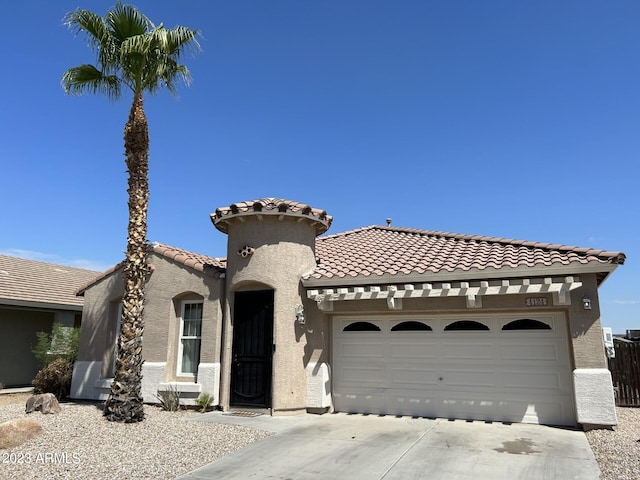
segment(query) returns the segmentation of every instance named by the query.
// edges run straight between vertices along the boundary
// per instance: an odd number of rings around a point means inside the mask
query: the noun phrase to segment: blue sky
[[[155,22],[201,29],[203,53],[185,60],[194,78],[190,88],[181,87],[178,100],[165,93],[145,99],[151,137],[149,239],[214,256],[226,256],[225,236],[213,228],[208,215],[221,205],[264,197],[287,198],[327,210],[335,219],[329,234],[384,222],[389,216],[397,226],[566,244],[625,252],[628,260],[601,287],[602,321],[617,332],[640,327],[639,210],[640,147],[640,4],[636,1],[352,1],[333,1],[141,1],[134,3]],[[131,98],[110,104],[104,97],[68,97],[59,86],[62,73],[70,67],[95,61],[90,49],[62,25],[63,14],[80,6],[103,14],[114,1],[9,1],[3,8],[5,40],[0,46],[6,72],[1,76],[0,145],[2,152],[0,253],[104,270],[123,259],[128,215],[122,133]]]

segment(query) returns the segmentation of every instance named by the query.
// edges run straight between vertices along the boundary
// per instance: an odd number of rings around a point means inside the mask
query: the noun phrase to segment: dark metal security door
[[[271,391],[273,336],[273,307],[274,297],[273,290],[265,291],[237,292],[235,295],[233,325],[233,340],[231,382],[231,404],[261,407],[271,407]]]

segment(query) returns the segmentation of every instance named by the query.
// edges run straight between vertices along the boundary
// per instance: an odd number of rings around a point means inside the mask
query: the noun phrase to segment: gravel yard
[[[112,423],[104,419],[98,405],[87,403],[61,403],[62,413],[54,415],[44,415],[38,412],[28,415],[39,421],[45,431],[42,435],[18,447],[8,450],[0,450],[0,479],[37,479],[41,480],[68,479],[100,480],[117,478],[148,479],[172,479],[268,436],[268,432],[238,426],[186,421],[185,417],[199,414],[193,411],[167,412],[153,406],[145,406],[145,421],[135,424]],[[24,401],[12,404],[5,399],[0,405],[0,423],[10,419],[27,416],[24,412]]]
[[[612,430],[593,430],[585,433],[600,467],[602,480],[640,480],[640,408],[627,408],[617,407],[617,415],[619,424]]]

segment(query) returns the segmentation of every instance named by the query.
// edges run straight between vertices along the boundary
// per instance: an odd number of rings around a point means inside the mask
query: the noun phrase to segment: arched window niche
[[[476,321],[466,320],[454,321],[456,322],[451,323],[444,328],[444,331],[488,331],[490,330],[488,326],[482,323]]]
[[[391,329],[392,332],[397,332],[418,331],[432,331],[433,329],[428,325],[422,322],[418,321],[405,321],[395,325]]]
[[[526,330],[551,330],[551,326],[541,321],[536,320],[532,319],[518,319],[505,324],[502,328],[503,331]]]
[[[377,331],[381,331],[380,327],[370,322],[364,321],[358,321],[345,326],[343,329],[344,332],[356,332]]]

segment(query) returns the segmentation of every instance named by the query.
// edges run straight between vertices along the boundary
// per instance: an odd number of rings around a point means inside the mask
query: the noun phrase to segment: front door
[[[233,338],[230,405],[262,407],[271,407],[271,385],[273,341],[273,312],[274,294],[272,290],[261,291],[235,292]]]

